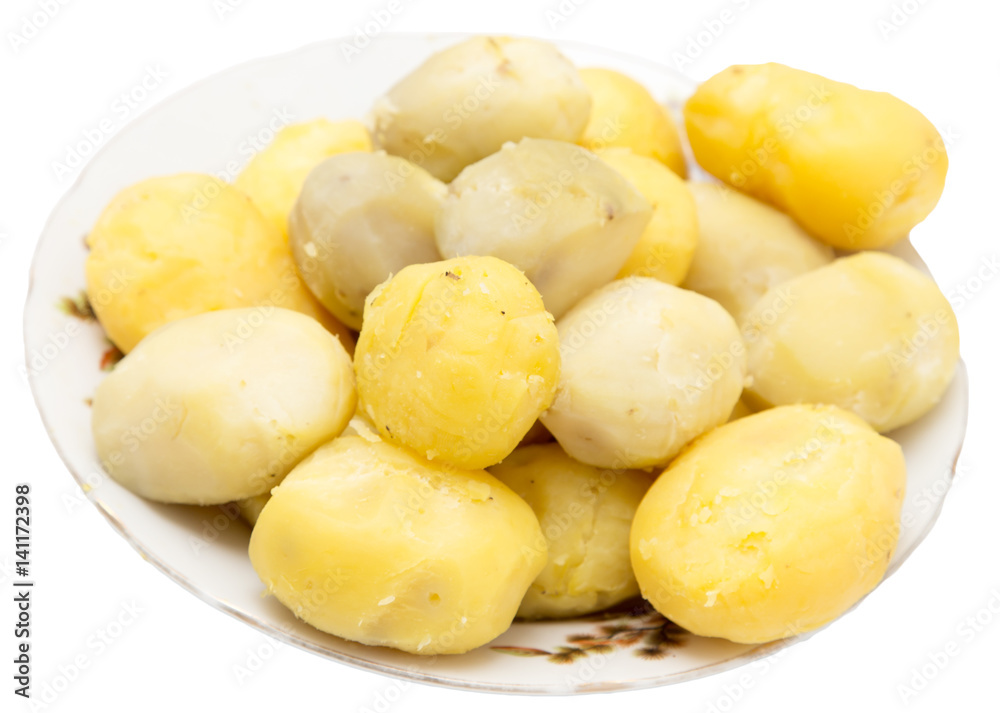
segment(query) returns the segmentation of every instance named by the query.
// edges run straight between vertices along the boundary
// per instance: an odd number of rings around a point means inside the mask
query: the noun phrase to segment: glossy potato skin
[[[547,310],[557,318],[576,302],[613,279],[636,246],[651,217],[651,207],[642,194],[619,173],[590,151],[566,142],[526,138],[465,169],[451,184],[436,226],[436,241],[442,256],[489,255],[505,260],[523,271],[542,295]]]
[[[798,403],[830,403],[854,412],[882,433],[913,422],[932,408],[940,399],[952,379],[959,356],[958,324],[951,306],[932,279],[896,256],[875,252],[864,252],[843,258],[774,287],[748,313],[742,324],[752,382],[748,392],[763,405]]]
[[[635,277],[615,281],[587,297],[557,322],[562,362],[560,381],[553,404],[542,416],[542,421],[572,458],[595,466],[607,468],[645,468],[666,464],[684,445],[703,432],[726,421],[741,395],[746,372],[746,351],[734,320],[721,306],[706,297],[649,278]]]
[[[887,93],[869,91],[778,64],[734,65],[705,81],[686,103],[684,114],[689,141],[698,163],[718,178],[788,213],[816,238],[836,248],[855,250],[888,247],[904,237],[932,211],[943,191],[948,162],[945,142],[931,123],[916,109]]]
[[[90,249],[85,265],[88,296],[99,321],[114,345],[127,354],[146,335],[168,322],[209,311],[255,306],[274,306],[299,311],[320,321],[351,350],[354,342],[346,328],[322,308],[303,284],[283,236],[261,214],[247,195],[209,175],[180,174],[144,180],[119,192],[101,214],[86,240]]]
[[[632,470],[603,470],[574,461],[555,443],[519,447],[501,463],[488,469],[530,505],[538,518],[548,548],[548,562],[527,591],[518,611],[518,617],[529,619],[560,618],[584,615],[607,608],[639,593],[629,558],[629,533],[635,510],[652,481],[651,474]]]
[[[509,454],[551,403],[559,375],[558,333],[536,290],[519,270],[493,257],[472,257],[408,266],[369,295],[355,359],[361,411],[371,419],[384,439],[408,446],[429,459],[467,468],[481,468],[497,463]]]
[[[361,330],[365,299],[374,288],[394,273],[411,264],[440,261],[435,241],[435,221],[446,192],[445,185],[420,168],[400,158],[380,152],[370,153],[355,152],[338,155],[325,160],[310,173],[292,210],[289,221],[290,245],[299,271],[312,292],[329,311],[349,327]]]
[[[296,312],[273,307],[213,311],[173,322],[148,335],[98,386],[93,396],[92,429],[99,456],[112,478],[138,495],[162,502],[205,505],[220,504],[265,494],[318,445],[341,433],[355,410],[356,394],[351,360],[340,343],[316,321]]]
[[[699,238],[698,218],[695,202],[686,182],[656,160],[635,153],[629,149],[612,148],[600,152],[600,157],[613,169],[617,171],[640,192],[652,208],[652,216],[633,251],[617,274],[616,280],[631,276],[653,277],[668,284],[679,285],[688,273]]]
[[[576,142],[590,118],[591,98],[575,67],[552,45],[536,39],[476,36],[436,54],[396,84],[372,109],[375,145],[421,166],[441,181],[452,181],[462,169],[498,151],[506,142],[531,137]]]
[[[644,597],[661,613],[692,633],[744,643],[762,643],[814,630],[841,615],[876,586],[883,576],[898,540],[906,474],[903,452],[897,443],[879,435],[859,418],[834,406],[798,405],[777,407],[716,428],[695,441],[658,478],[638,508],[631,531],[631,562]]]
[[[462,470],[423,460],[411,452],[383,442],[370,442],[358,436],[345,436],[328,443],[303,462],[273,492],[252,533],[249,549],[250,560],[267,589],[299,618],[321,630],[355,641],[426,655],[462,653],[489,642],[509,627],[525,591],[546,562],[545,542],[537,520],[528,505],[498,480],[481,470]]]
[[[582,68],[579,75],[591,93],[593,104],[590,119],[578,143],[587,148],[598,152],[606,148],[618,147],[631,149],[636,155],[650,157],[660,162],[682,179],[687,176],[684,154],[677,126],[666,107],[658,103],[644,86],[630,77],[614,70],[602,68]]]
[[[691,264],[682,286],[716,300],[739,322],[765,292],[775,285],[831,262],[835,254],[830,247],[813,239],[789,217],[771,206],[721,184],[692,182],[688,185],[696,205],[699,235]]]

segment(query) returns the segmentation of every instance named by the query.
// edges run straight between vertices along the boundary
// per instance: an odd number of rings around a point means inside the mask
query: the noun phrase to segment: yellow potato
[[[606,149],[599,154],[604,161],[628,180],[644,197],[653,209],[652,216],[633,251],[617,275],[618,279],[630,276],[652,277],[676,286],[681,283],[688,271],[698,242],[699,229],[695,203],[685,181],[653,159],[636,154],[627,149]]]
[[[356,407],[356,395],[351,361],[341,344],[316,321],[299,313],[270,306],[209,312],[173,322],[148,335],[98,386],[93,396],[92,427],[99,457],[113,479],[137,494],[163,503],[220,504],[264,494],[318,445],[342,433]]]
[[[365,299],[374,287],[407,265],[441,260],[435,242],[435,220],[447,190],[445,185],[420,168],[398,157],[377,152],[343,154],[326,159],[311,172],[291,213],[289,224],[290,243],[296,263],[306,283],[326,308],[350,327],[360,330]]]
[[[236,504],[239,510],[239,516],[248,525],[253,529],[264,507],[270,498],[270,492],[268,492],[237,501]]]
[[[449,193],[436,224],[436,241],[442,256],[450,258],[466,255],[492,255],[521,268],[543,297],[547,310],[557,318],[580,299],[612,280],[635,247],[652,215],[650,206],[636,188],[592,152],[567,142],[528,138],[516,144],[506,144],[502,150],[465,169],[449,186]]]
[[[764,405],[796,403],[830,403],[855,412],[882,433],[910,423],[929,411],[939,400],[951,381],[959,355],[958,324],[950,305],[933,280],[899,258],[882,253],[864,252],[846,257],[774,287],[760,299],[741,325],[748,350],[748,366],[753,382],[748,392]]]
[[[538,518],[547,544],[548,562],[527,591],[518,611],[518,617],[531,619],[579,616],[607,608],[639,593],[629,558],[629,532],[635,511],[654,478],[643,471],[603,470],[574,461],[555,443],[518,448],[501,463],[490,468],[490,472],[529,504]]]
[[[842,614],[876,586],[883,576],[898,539],[906,473],[902,451],[896,443],[877,434],[858,417],[833,406],[781,406],[717,428],[696,441],[660,475],[639,506],[631,531],[631,560],[643,596],[665,616],[695,634],[746,643],[763,643],[816,629]]]
[[[374,139],[379,147],[419,165],[444,182],[453,180],[463,168],[498,151],[506,142],[531,137],[576,142],[590,118],[591,98],[575,67],[553,45],[536,39],[480,36],[469,39],[436,54],[394,86],[373,108]]]
[[[699,236],[692,263],[682,286],[717,300],[738,322],[766,291],[780,283],[831,262],[835,255],[830,247],[814,240],[788,216],[770,206],[720,184],[710,183],[690,183],[689,187],[697,206]]]
[[[209,311],[252,306],[275,306],[295,310],[316,318],[351,350],[354,342],[347,330],[321,307],[301,282],[285,239],[264,218],[245,194],[213,177],[199,174],[182,174],[145,180],[120,192],[104,210],[87,238],[90,251],[85,264],[88,297],[110,340],[126,354],[149,333],[168,322]]]
[[[689,140],[697,161],[714,176],[787,212],[817,238],[837,248],[852,250],[886,247],[902,239],[933,210],[942,192],[948,165],[945,142],[931,123],[916,109],[887,93],[869,91],[778,64],[730,66],[701,85],[686,104],[684,112]]]
[[[733,318],[713,300],[650,278],[636,277],[615,281],[587,297],[557,322],[562,364],[558,388],[552,406],[541,415],[544,424],[571,457],[594,466],[610,468],[644,468],[666,464],[684,445],[703,432],[726,421],[744,390],[746,351]]]
[[[334,122],[327,119],[318,119],[288,126],[277,133],[272,143],[255,155],[234,181],[234,185],[250,196],[261,213],[284,235],[287,231],[288,216],[310,171],[326,158],[340,153],[372,151],[372,142],[367,130],[359,121],[349,120]]]
[[[273,493],[252,533],[249,549],[251,562],[270,593],[304,621],[321,630],[352,640],[425,655],[462,653],[491,641],[509,627],[522,597],[546,561],[545,542],[533,511],[507,487],[484,471],[466,471],[424,461],[407,450],[346,435],[327,444],[296,468]]]
[[[752,414],[756,412],[754,408],[749,404],[745,398],[741,397],[734,407],[730,414],[727,422],[731,422]]]
[[[558,332],[538,293],[519,270],[493,257],[470,257],[408,267],[375,289],[367,300],[355,361],[361,410],[373,421],[383,438],[409,446],[425,457],[468,468],[482,468],[499,462],[512,451],[551,402],[559,376]]]
[[[580,69],[580,76],[591,93],[593,105],[589,121],[578,144],[595,151],[608,147],[630,148],[635,154],[656,159],[682,178],[686,177],[686,166],[678,130],[668,110],[656,101],[644,86],[620,72],[601,68]]]

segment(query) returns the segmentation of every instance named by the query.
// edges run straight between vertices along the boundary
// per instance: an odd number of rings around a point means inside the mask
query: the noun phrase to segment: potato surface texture
[[[698,219],[694,200],[686,182],[654,159],[636,154],[628,149],[606,149],[599,156],[613,169],[617,171],[637,189],[652,207],[652,216],[631,254],[617,274],[618,279],[631,276],[653,277],[669,284],[678,285],[684,278],[691,264],[699,236]]]
[[[558,335],[550,314],[546,313],[539,294],[520,271],[495,257],[470,257],[407,267],[372,292],[368,299],[355,361],[361,408],[385,439],[409,446],[428,459],[444,461],[460,467],[480,468],[495,464],[511,453],[552,399],[559,376]]]
[[[560,381],[553,404],[542,416],[542,421],[572,458],[604,468],[644,468],[667,463],[685,444],[708,429],[725,422],[740,397],[744,385],[746,353],[735,322],[720,305],[705,297],[649,278],[634,277],[612,283],[587,297],[557,322],[562,362]]]
[[[766,204],[720,184],[690,183],[689,187],[697,207],[699,234],[692,262],[682,286],[716,300],[739,322],[766,291],[780,283],[831,262],[834,257],[833,249],[813,239],[788,216]]]
[[[528,38],[474,37],[436,54],[393,87],[373,108],[374,139],[380,148],[411,161],[445,182],[453,180],[463,168],[498,151],[505,142],[531,137],[576,142],[590,119],[591,97],[575,67],[551,44]]]
[[[491,641],[509,627],[525,591],[544,565],[547,555],[539,524],[529,506],[503,484],[482,470],[462,470],[426,461],[404,449],[383,442],[371,443],[358,436],[345,436],[328,443],[303,462],[273,492],[252,533],[249,549],[251,563],[270,592],[302,620],[321,630],[370,645],[383,645],[423,655],[462,653]]]
[[[765,404],[828,403],[853,411],[882,433],[916,420],[937,404],[950,382],[960,353],[957,320],[950,305],[933,280],[899,258],[879,252],[861,252],[778,285],[763,296],[743,321],[742,330],[748,349],[748,367],[753,380],[748,392]]]
[[[292,311],[275,308],[252,308],[205,313],[171,323],[154,332],[129,353],[99,385],[93,397],[92,428],[99,456],[114,479],[138,495],[162,502],[206,505],[225,503],[267,493],[295,465],[319,445],[341,433],[355,410],[356,396],[351,361],[341,344],[313,319]]]
[[[694,442],[660,475],[639,506],[631,531],[631,560],[643,595],[665,616],[695,634],[746,643],[762,643],[817,629],[849,609],[881,581],[897,543],[906,474],[902,451],[896,443],[879,435],[858,417],[833,406],[800,405],[779,407],[743,418],[713,430]]]
[[[697,161],[714,176],[789,213],[815,237],[835,247],[850,250],[886,247],[902,239],[932,211],[943,190],[948,164],[945,142],[931,123],[917,110],[888,93],[865,90],[775,63],[731,66],[703,83],[688,100],[684,112],[689,141]]]
[[[400,158],[378,152],[341,154],[325,160],[311,172],[292,211],[289,223],[290,242],[297,266],[307,285],[328,310],[352,328],[361,329],[365,298],[373,288],[409,264],[439,261],[440,257],[435,244],[435,220],[447,188],[425,171]]]
[[[595,154],[570,143],[539,139],[524,139],[467,168],[451,185],[437,222],[436,237],[441,256],[451,258],[466,255],[491,255],[502,259],[523,270],[543,297],[547,310],[557,318],[579,300],[612,280],[636,246],[651,217],[651,207],[636,188]]]
[[[629,533],[635,510],[652,481],[652,476],[641,471],[603,470],[577,462],[569,457],[557,443],[519,447],[501,463],[489,470],[529,504],[538,518],[547,544],[548,561],[525,595],[518,611],[518,617],[533,619],[578,616],[602,610],[639,593],[629,558]]]
[[[209,311],[263,305],[292,309],[318,319],[350,348],[354,343],[346,329],[322,308],[302,282],[282,234],[267,221],[243,192],[210,176],[198,174],[182,174],[145,180],[118,193],[104,210],[87,238],[90,251],[85,264],[88,297],[102,326],[115,346],[127,353],[146,335],[168,322]]]
[[[617,71],[603,68],[585,68],[580,70],[580,76],[591,93],[593,105],[589,121],[578,143],[596,152],[610,147],[630,148],[636,155],[650,157],[660,162],[681,178],[686,177],[686,166],[679,133],[672,117],[666,108],[657,102],[642,84]]]

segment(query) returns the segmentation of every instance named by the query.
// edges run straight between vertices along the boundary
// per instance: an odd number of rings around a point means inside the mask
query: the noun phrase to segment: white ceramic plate
[[[515,693],[567,694],[652,687],[694,679],[747,663],[795,642],[796,638],[764,646],[749,646],[687,635],[647,609],[628,609],[595,619],[516,624],[492,644],[460,656],[420,657],[340,640],[299,622],[273,598],[267,597],[247,558],[248,529],[219,510],[159,505],[131,494],[102,473],[91,438],[88,400],[103,375],[100,364],[109,347],[98,325],[71,317],[57,305],[84,290],[84,236],[110,198],[123,187],[151,176],[189,171],[232,174],[247,160],[254,142],[267,140],[270,126],[322,116],[338,119],[364,116],[377,96],[433,52],[462,37],[381,36],[348,64],[338,39],[239,66],[201,82],[164,101],[131,123],[94,157],[52,215],[38,243],[25,313],[25,340],[31,386],[52,441],[73,476],[112,525],[150,563],[204,601],[275,638],[326,657],[371,671],[458,688]],[[941,403],[922,420],[891,435],[904,446],[909,475],[904,525],[890,572],[895,571],[932,527],[951,479],[964,434],[968,393],[966,371],[962,366]],[[606,66],[623,71],[644,83],[657,98],[676,109],[693,88],[690,81],[658,65],[591,47],[559,42],[561,49],[580,66]],[[924,270],[923,264],[907,242],[894,252]]]

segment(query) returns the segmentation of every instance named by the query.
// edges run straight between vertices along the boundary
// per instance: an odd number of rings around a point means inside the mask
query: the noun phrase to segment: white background
[[[1000,607],[997,374],[1000,279],[977,281],[977,270],[1000,253],[993,211],[998,201],[998,91],[1000,5],[992,1],[891,0],[716,0],[712,2],[631,0],[518,0],[400,0],[402,9],[388,24],[392,32],[465,31],[536,35],[590,42],[677,66],[680,55],[698,55],[679,69],[700,80],[731,64],[779,61],[869,88],[889,90],[922,110],[941,130],[956,133],[946,191],[936,211],[911,237],[947,295],[963,288],[975,295],[957,311],[972,384],[971,421],[957,483],[932,534],[906,564],[853,613],[755,674],[749,687],[740,684],[740,670],[665,689],[563,700],[486,695],[410,685],[388,710],[542,711],[557,706],[588,712],[623,707],[678,711],[952,710],[978,702],[977,709],[999,711],[1000,614],[989,615],[987,606]],[[195,599],[142,561],[88,503],[74,507],[76,487],[50,446],[18,369],[23,362],[20,323],[32,248],[48,213],[73,179],[55,174],[52,164],[104,117],[125,124],[113,103],[157,64],[167,75],[128,119],[193,82],[239,62],[352,32],[389,0],[259,0],[142,2],[119,0],[68,1],[26,42],[14,47],[11,34],[50,0],[4,0],[0,18],[0,282],[3,487],[0,496],[0,565],[12,566],[13,482],[27,479],[33,485],[34,686],[37,693],[80,655],[88,665],[47,709],[72,711],[283,710],[387,710],[380,696],[398,697],[397,683],[276,644]],[[29,709],[12,694],[13,620],[8,573],[3,571],[0,595],[0,710]],[[918,694],[903,700],[899,687],[934,658],[946,664]],[[142,610],[103,651],[94,638],[131,605]],[[269,657],[250,679],[239,683],[233,669],[257,649]],[[971,638],[959,632],[964,618],[993,619]],[[729,23],[714,22],[725,8]],[[719,36],[702,32],[707,21]],[[958,654],[944,653],[952,641]]]

